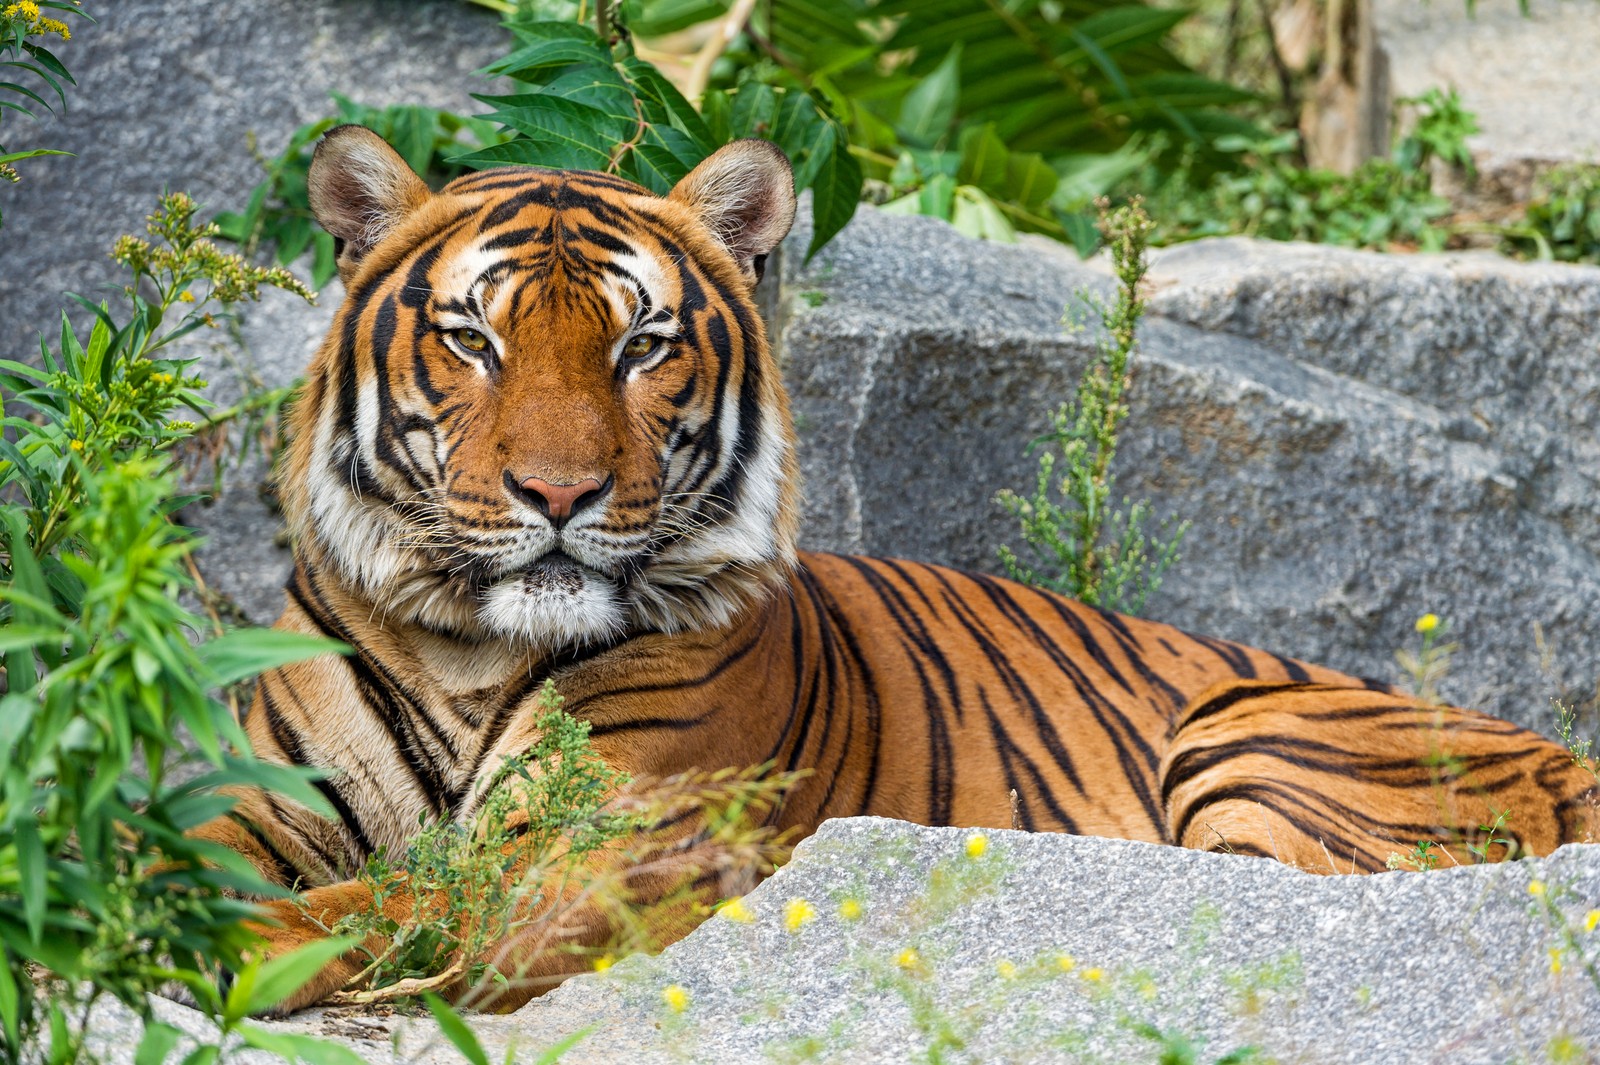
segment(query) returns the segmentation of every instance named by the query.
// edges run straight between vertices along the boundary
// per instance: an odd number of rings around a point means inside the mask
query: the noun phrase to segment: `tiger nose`
[[[592,477],[569,484],[554,483],[533,475],[516,483],[508,471],[507,480],[513,482],[519,490],[519,494],[553,522],[560,525],[586,507],[600,500],[610,488],[612,480],[609,476],[604,484]]]

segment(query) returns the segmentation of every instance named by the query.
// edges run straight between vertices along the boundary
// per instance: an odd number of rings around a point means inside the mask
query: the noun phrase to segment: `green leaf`
[[[47,895],[47,860],[37,821],[32,817],[25,814],[15,821],[13,832],[17,856],[17,867],[25,921],[30,940],[37,945],[43,933]]]
[[[538,41],[518,50],[478,72],[489,77],[505,76],[527,81],[535,80],[526,76],[544,70],[580,64],[611,65],[606,51],[591,35],[587,40],[576,38],[551,38]]]
[[[828,152],[811,185],[813,192],[813,235],[807,254],[807,261],[850,222],[859,204],[863,180],[859,166],[848,150],[843,129],[838,129],[833,150]]]
[[[240,1025],[234,1030],[246,1045],[275,1054],[291,1062],[299,1061],[314,1065],[368,1065],[367,1061],[349,1047],[316,1037],[294,1033],[269,1031],[253,1025]]]
[[[458,1049],[471,1065],[489,1065],[487,1054],[475,1034],[459,1014],[434,993],[425,993],[424,1001],[437,1022],[443,1035]]]
[[[23,969],[12,957],[3,957],[5,964],[0,967],[0,1030],[4,1033],[7,1047],[17,1047],[20,1042],[20,1024],[21,1020],[19,991],[14,974],[18,973]],[[0,956],[5,953],[4,948],[0,948]],[[141,1061],[134,1065],[145,1065]],[[30,994],[34,990],[30,987]]]
[[[242,978],[236,987],[247,987],[242,1010],[237,1016],[257,1014],[276,1006],[311,980],[327,965],[359,945],[359,937],[332,937],[313,942],[254,967],[254,979],[247,984]],[[230,1014],[235,1005],[230,1003]]]
[[[215,1044],[203,1044],[198,1046],[183,1059],[182,1065],[215,1065],[219,1058],[221,1048]]]
[[[349,654],[350,648],[338,642],[274,629],[239,629],[209,641],[197,647],[197,655],[209,672],[211,682],[220,685],[231,684],[272,668],[326,654]]]
[[[134,1055],[134,1065],[162,1065],[184,1035],[175,1027],[161,1022],[151,1021],[146,1024],[143,1035]]]
[[[959,181],[988,190],[999,190],[1005,186],[1008,174],[1009,150],[997,134],[993,123],[963,130],[960,140],[961,159],[957,174]]]
[[[932,73],[920,81],[906,96],[901,106],[896,128],[905,141],[916,146],[931,147],[946,135],[955,119],[960,93],[960,62],[963,45],[959,41],[952,46]]]

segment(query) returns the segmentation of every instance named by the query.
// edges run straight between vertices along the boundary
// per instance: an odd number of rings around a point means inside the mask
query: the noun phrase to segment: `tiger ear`
[[[771,143],[753,138],[730,142],[705,159],[673,188],[669,198],[688,205],[729,251],[752,286],[761,279],[766,258],[788,232],[795,218],[796,200],[792,170],[786,154]]]
[[[341,125],[328,131],[315,148],[307,179],[309,204],[320,225],[343,245],[338,258],[342,274],[352,268],[402,220],[432,196],[428,188],[396,151],[373,131],[357,125]]]

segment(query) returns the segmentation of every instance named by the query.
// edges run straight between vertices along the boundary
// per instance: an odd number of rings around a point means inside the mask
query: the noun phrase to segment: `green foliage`
[[[1089,251],[1097,244],[1092,202],[1143,164],[1169,168],[1181,154],[1172,145],[1189,145],[1199,158],[1211,158],[1218,136],[1259,136],[1257,128],[1227,110],[1254,99],[1253,95],[1196,74],[1163,43],[1188,12],[1141,3],[1102,4],[1091,0],[1001,5],[985,0],[775,0],[759,7],[730,47],[713,85],[746,83],[751,79],[799,85],[825,97],[849,131],[852,150],[866,165],[872,196],[898,212],[927,214],[951,221],[969,235],[1011,241],[1019,230],[1045,233]],[[670,5],[645,2],[646,13]]]
[[[1520,224],[1509,228],[1506,250],[1543,259],[1600,264],[1600,164],[1570,164],[1554,168],[1536,178],[1534,195]]]
[[[56,11],[95,21],[80,9],[81,0],[71,3],[60,0],[19,0],[0,5],[0,127],[4,126],[7,111],[29,118],[37,118],[34,108],[55,109],[47,93],[52,94],[64,110],[66,103],[64,84],[76,84],[68,70],[41,41],[53,37],[65,41],[70,39],[71,29],[66,23],[45,13]],[[56,149],[40,148],[9,151],[0,139],[0,180],[15,183],[21,179],[13,163],[42,156],[71,154]]]
[[[1427,250],[1442,250],[1449,232],[1437,223],[1451,211],[1449,201],[1433,193],[1426,169],[1407,170],[1386,159],[1369,160],[1350,175],[1298,165],[1296,151],[1298,135],[1290,132],[1262,141],[1229,140],[1218,146],[1238,153],[1239,166],[1213,175],[1208,183],[1196,183],[1186,168],[1160,187],[1152,200],[1152,212],[1163,221],[1155,241],[1165,243],[1234,233],[1274,240],[1297,240],[1356,247],[1384,249],[1394,245],[1415,245]]]
[[[372,129],[391,144],[416,172],[437,185],[467,172],[467,167],[450,160],[461,153],[499,144],[509,137],[486,120],[462,117],[447,111],[414,105],[372,108],[333,92],[336,115],[299,127],[280,156],[264,163],[268,176],[255,187],[243,212],[222,212],[215,220],[223,237],[243,245],[247,254],[270,245],[279,264],[290,265],[309,247],[313,250],[312,285],[321,288],[336,271],[333,237],[316,226],[307,199],[306,182],[313,147],[322,134],[339,124],[357,124]]]
[[[531,864],[543,872],[544,860],[559,851],[564,861],[576,863],[586,854],[642,828],[635,816],[603,810],[607,797],[627,779],[604,764],[588,745],[589,725],[562,712],[560,697],[548,679],[535,702],[540,739],[531,751],[508,761],[485,789],[485,798],[469,821],[439,820],[425,823],[400,855],[375,854],[358,876],[373,892],[373,909],[342,919],[332,931],[365,941],[375,937],[386,943],[382,952],[372,953],[363,982],[377,992],[402,983],[401,991],[411,995],[465,978],[474,986],[487,980],[502,984],[517,977],[481,960],[491,946],[506,941],[530,921],[550,914],[529,914],[526,904],[542,885],[540,876],[517,875],[519,866]],[[410,898],[414,908],[405,920],[395,920],[383,910],[395,897]]]
[[[171,451],[194,427],[170,416],[181,407],[200,410],[199,383],[166,349],[175,339],[212,321],[206,306],[254,298],[262,284],[304,292],[283,270],[262,270],[216,251],[187,196],[171,195],[151,219],[149,240],[122,237],[113,254],[130,272],[123,325],[107,304],[97,305],[86,341],[64,316],[56,350],[41,342],[40,367],[0,360],[0,389],[6,438],[0,442],[0,653],[7,693],[0,700],[0,1038],[0,1060],[18,1061],[50,1031],[54,1061],[76,1060],[83,1014],[99,995],[109,994],[149,1019],[148,993],[175,979],[221,1010],[208,976],[218,964],[249,972],[242,955],[254,940],[241,924],[253,907],[223,892],[270,890],[241,855],[182,835],[232,805],[218,787],[260,785],[324,808],[301,774],[253,760],[237,722],[210,692],[257,671],[331,648],[324,642],[240,631],[196,646],[200,623],[178,601],[193,584],[186,567],[194,539],[169,519],[179,504]],[[165,1034],[153,1027],[143,1060],[158,1061]],[[188,763],[199,772],[176,784],[174,770]],[[191,736],[194,751],[180,746],[178,732]]]
[[[1433,158],[1470,176],[1475,174],[1475,164],[1465,139],[1480,131],[1475,114],[1464,107],[1457,90],[1433,88],[1416,97],[1402,98],[1396,101],[1397,111],[1407,108],[1415,110],[1408,131],[1397,137],[1390,157],[1401,170],[1422,170]]]
[[[374,896],[371,910],[342,918],[330,932],[384,945],[376,952],[363,945],[370,963],[338,1001],[366,1003],[412,997],[457,984],[468,986],[464,1005],[485,1005],[499,991],[522,980],[541,952],[571,950],[561,937],[562,919],[577,905],[595,905],[616,921],[619,941],[607,950],[652,948],[649,914],[632,914],[628,875],[641,870],[658,876],[655,827],[691,817],[705,826],[699,855],[673,848],[683,888],[652,904],[669,910],[684,902],[698,862],[747,870],[768,865],[780,853],[769,830],[749,826],[772,808],[798,776],[754,771],[679,778],[617,798],[630,779],[605,765],[588,743],[589,723],[566,714],[554,685],[548,679],[535,701],[537,741],[528,752],[508,760],[480,792],[484,797],[470,819],[425,822],[400,855],[377,854],[358,875]],[[626,860],[588,864],[585,860],[603,849],[625,843]],[[515,940],[535,946],[514,956],[495,949]],[[409,901],[411,911],[398,920],[392,916],[397,899]]]
[[[517,134],[507,142],[461,157],[458,161],[473,168],[514,163],[604,171],[622,176],[662,195],[719,146],[742,137],[762,137],[783,149],[793,163],[797,190],[812,189],[815,226],[812,252],[830,240],[852,216],[861,191],[861,171],[848,150],[846,132],[819,98],[801,88],[745,79],[735,86],[706,92],[697,109],[650,63],[638,57],[623,23],[604,35],[577,22],[515,15],[507,24],[519,47],[482,73],[514,79],[515,92],[478,98],[494,109],[488,117]],[[608,4],[599,4],[602,23]]]
[[[1138,202],[1112,210],[1102,207],[1101,229],[1108,242],[1120,290],[1110,306],[1087,294],[1083,297],[1100,318],[1105,331],[1097,356],[1080,379],[1075,401],[1061,406],[1052,417],[1052,430],[1031,445],[1041,450],[1034,494],[1025,498],[1007,489],[998,500],[1020,523],[1022,538],[1031,550],[1033,563],[1024,563],[1011,548],[1001,547],[999,557],[1012,577],[1109,610],[1137,613],[1175,560],[1188,523],[1179,523],[1167,540],[1153,539],[1144,529],[1150,514],[1148,502],[1124,503],[1125,510],[1112,510],[1115,476],[1112,470],[1120,427],[1129,413],[1126,396],[1131,383],[1130,361],[1137,347],[1137,325],[1146,305],[1140,287],[1147,269],[1147,245],[1152,225]]]

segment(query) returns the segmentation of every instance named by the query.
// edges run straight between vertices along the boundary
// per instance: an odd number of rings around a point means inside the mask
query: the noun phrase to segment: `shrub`
[[[1146,251],[1152,224],[1138,202],[1112,210],[1102,201],[1101,230],[1109,245],[1119,289],[1115,302],[1109,305],[1086,293],[1083,298],[1101,319],[1104,331],[1097,356],[1081,377],[1074,402],[1062,405],[1052,417],[1052,429],[1029,447],[1041,451],[1034,493],[1027,498],[1006,489],[998,500],[1019,521],[1021,535],[1033,558],[1026,564],[1010,547],[1000,547],[1000,559],[1012,577],[1106,609],[1138,613],[1174,561],[1189,523],[1179,523],[1167,540],[1153,539],[1144,529],[1151,513],[1147,501],[1123,502],[1123,510],[1113,510],[1115,475],[1112,468],[1120,429],[1129,412],[1126,398],[1131,382],[1130,361],[1137,347],[1137,326],[1146,305],[1140,287],[1147,269]]]
[[[206,308],[255,298],[264,284],[310,295],[282,270],[261,270],[216,250],[187,196],[165,196],[149,227],[155,242],[124,236],[113,254],[131,273],[121,325],[107,304],[97,305],[86,341],[64,316],[56,350],[41,342],[41,368],[0,360],[6,439],[0,441],[0,658],[7,688],[0,705],[0,1059],[19,1062],[48,1030],[53,1060],[74,1060],[88,1008],[108,994],[148,1018],[146,994],[175,979],[208,996],[215,965],[240,968],[252,937],[240,923],[253,908],[224,892],[270,890],[240,856],[182,834],[230,807],[219,786],[256,784],[322,806],[300,774],[254,761],[235,719],[211,692],[267,667],[330,648],[326,643],[275,633],[241,631],[195,646],[201,624],[178,601],[194,585],[186,565],[194,539],[170,520],[179,505],[171,449],[196,427],[171,415],[205,407],[188,363],[169,352],[172,341],[215,320]],[[180,747],[179,732],[192,738],[193,751]],[[153,1025],[153,1047],[166,1037]]]

